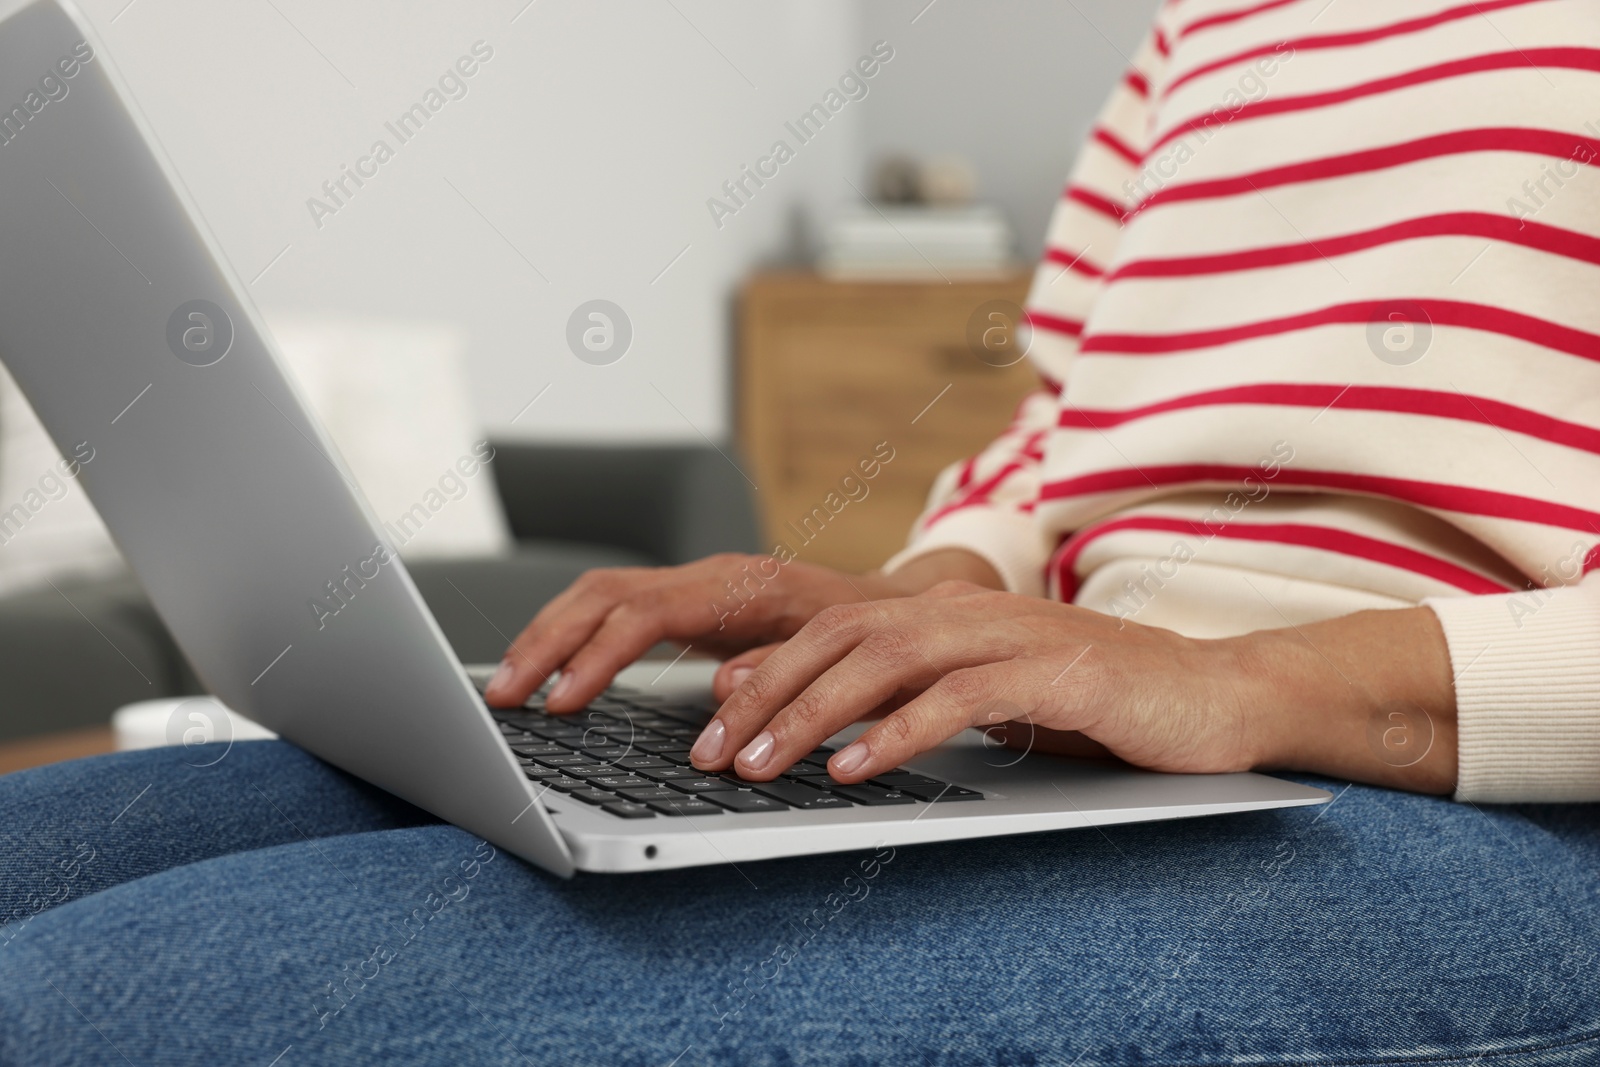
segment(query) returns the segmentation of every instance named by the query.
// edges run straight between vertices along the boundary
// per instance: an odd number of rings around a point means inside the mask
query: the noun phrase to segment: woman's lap
[[[190,763],[198,757],[177,746],[65,763],[0,777],[0,923],[15,928],[38,911],[142,876],[219,855],[333,835],[437,822],[431,816],[373,787],[335,771],[290,744],[253,742],[234,745],[223,759],[202,767]]]
[[[0,782],[6,888],[84,840],[96,848],[59,905],[0,933],[0,1062],[48,1063],[262,1063],[354,1062],[560,1064],[858,1064],[1585,1063],[1600,1059],[1600,819],[1581,807],[1486,809],[1353,786],[1330,807],[699,869],[558,881],[478,842],[368,789],[281,745],[241,746],[199,778],[166,755],[90,761]],[[151,789],[112,821],[147,781]]]

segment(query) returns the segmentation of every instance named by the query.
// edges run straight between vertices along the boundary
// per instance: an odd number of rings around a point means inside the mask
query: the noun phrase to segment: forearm
[[[1369,611],[1304,626],[1250,634],[1227,643],[1251,681],[1247,723],[1257,736],[1247,740],[1258,768],[1299,770],[1422,793],[1449,794],[1455,790],[1457,775],[1456,707],[1449,651],[1435,613],[1425,607],[1397,610]]]

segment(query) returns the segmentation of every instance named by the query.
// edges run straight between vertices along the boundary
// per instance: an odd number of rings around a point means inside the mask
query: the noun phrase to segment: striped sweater
[[[989,449],[943,473],[907,550],[889,564],[955,545],[986,558],[1011,587],[1207,637],[1304,622],[1364,608],[1428,604],[1441,618],[1457,676],[1461,799],[1600,800],[1600,574],[1600,498],[1600,2],[1576,0],[1170,0],[1094,128],[1056,210],[1029,298],[1030,350],[1043,384]]]

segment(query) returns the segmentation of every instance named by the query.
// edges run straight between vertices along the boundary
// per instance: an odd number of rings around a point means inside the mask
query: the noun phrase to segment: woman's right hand
[[[895,575],[853,575],[796,560],[784,563],[769,555],[722,554],[676,567],[603,569],[587,572],[542,609],[512,644],[484,695],[491,706],[518,707],[558,669],[562,676],[545,700],[548,710],[558,713],[576,711],[598,696],[620,671],[661,640],[691,644],[697,650],[724,657],[789,639],[820,611],[834,605],[912,595],[950,576],[999,583],[989,566],[966,551],[939,551],[914,561]],[[718,695],[737,686],[719,675]]]
[[[557,669],[562,676],[545,700],[551,712],[576,711],[602,692],[618,672],[660,641],[688,642],[701,651],[724,657],[790,637],[817,613],[829,606],[897,595],[888,579],[878,576],[854,576],[797,560],[782,565],[772,556],[722,554],[676,567],[600,569],[588,572],[543,608],[512,644],[485,695],[492,706],[518,706]]]

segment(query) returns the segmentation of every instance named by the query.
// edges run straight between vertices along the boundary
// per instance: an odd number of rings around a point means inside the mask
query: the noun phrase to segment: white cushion
[[[229,709],[211,697],[194,696],[143,701],[121,707],[111,715],[116,750],[123,751],[171,745],[181,745],[195,753],[205,752],[205,762],[223,754],[233,741],[276,739],[277,735]]]
[[[511,545],[492,471],[478,458],[489,452],[471,411],[462,366],[464,345],[458,332],[439,324],[341,318],[291,318],[274,322],[274,334],[303,395],[323,422],[386,529],[390,542],[406,558],[479,555],[503,552]],[[71,578],[103,576],[121,567],[119,554],[80,486],[63,474],[63,460],[9,374],[0,367],[0,596]],[[24,507],[26,518],[13,511],[9,524],[3,517],[15,504]]]
[[[463,366],[465,345],[459,333],[442,324],[327,318],[274,320],[273,333],[307,400],[323,422],[401,555],[406,558],[496,554],[512,545],[492,470],[474,462],[474,445],[488,452],[470,405]],[[460,471],[476,467],[473,475],[463,476]]]
[[[66,464],[7,370],[0,366],[0,596],[41,587],[49,581],[109,575],[121,568],[120,556],[82,488],[67,472],[77,469]],[[93,449],[83,453],[92,463]]]

